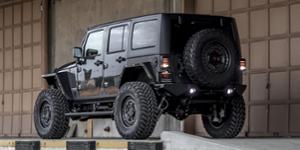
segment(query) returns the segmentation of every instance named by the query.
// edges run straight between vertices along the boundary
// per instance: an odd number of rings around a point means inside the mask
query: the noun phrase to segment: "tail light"
[[[169,58],[167,57],[163,57],[162,60],[162,62],[160,66],[162,68],[169,68]]]
[[[165,57],[162,57],[160,66],[161,72],[160,71],[160,76],[163,82],[164,81],[169,81],[171,78],[170,66],[170,62],[169,58],[164,56]]]
[[[160,74],[160,76],[164,79],[170,79],[170,77],[171,73],[168,71],[162,71]]]
[[[246,59],[245,58],[241,58],[240,61],[240,70],[242,71],[246,70]]]

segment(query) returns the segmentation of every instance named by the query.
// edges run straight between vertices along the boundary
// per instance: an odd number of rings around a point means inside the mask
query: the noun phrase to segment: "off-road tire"
[[[230,37],[221,30],[217,29],[204,29],[191,36],[186,45],[185,45],[183,57],[184,65],[185,70],[189,78],[195,83],[199,85],[204,87],[215,88],[220,88],[228,85],[231,81],[235,79],[235,74],[239,66],[239,50],[236,49],[234,43]],[[210,57],[214,51],[219,52],[216,54],[220,57],[214,60],[218,63],[224,63],[224,68],[219,70],[214,69],[216,64],[211,62],[214,57]]]
[[[41,91],[36,101],[34,109],[34,121],[37,132],[40,137],[44,139],[59,139],[63,137],[65,135],[69,128],[69,118],[65,117],[65,113],[69,112],[69,103],[60,90],[56,89],[47,89],[42,91]],[[48,104],[51,111],[49,119],[50,122],[48,126],[44,125],[43,124],[41,120],[42,120],[42,107],[46,104]]]
[[[234,96],[230,102],[227,106],[228,107],[230,111],[224,114],[228,115],[220,127],[216,127],[212,125],[211,120],[209,116],[202,116],[202,119],[204,127],[209,135],[214,138],[231,138],[235,137],[239,134],[243,127],[245,120],[245,105],[244,100],[242,96]]]
[[[154,92],[151,87],[147,84],[143,82],[126,82],[120,89],[119,94],[114,105],[114,117],[117,129],[120,134],[123,138],[130,139],[145,139],[149,137],[152,133],[155,127],[156,123],[158,119],[158,111],[157,100]],[[124,121],[124,116],[123,109],[130,99],[134,105],[135,114],[134,116],[136,119],[129,125],[128,121]]]

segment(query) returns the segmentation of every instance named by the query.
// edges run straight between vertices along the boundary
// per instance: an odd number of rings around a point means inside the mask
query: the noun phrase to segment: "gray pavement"
[[[223,139],[213,139],[190,135],[184,133],[178,132],[163,132],[160,139],[164,142],[165,150],[300,150],[300,138],[245,138]]]

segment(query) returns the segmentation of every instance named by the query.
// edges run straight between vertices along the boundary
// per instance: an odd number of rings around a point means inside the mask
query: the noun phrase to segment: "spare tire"
[[[184,67],[189,78],[195,83],[201,86],[212,88],[220,88],[225,86],[229,84],[235,77],[235,73],[239,66],[239,53],[238,49],[236,49],[232,39],[221,30],[219,29],[204,29],[191,36],[184,48]]]

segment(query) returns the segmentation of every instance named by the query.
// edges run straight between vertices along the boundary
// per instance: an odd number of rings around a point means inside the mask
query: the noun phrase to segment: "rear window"
[[[148,20],[150,21],[146,21],[135,23],[133,29],[132,48],[133,49],[138,49],[150,47],[154,47],[157,43],[158,32],[158,21],[156,20]]]

